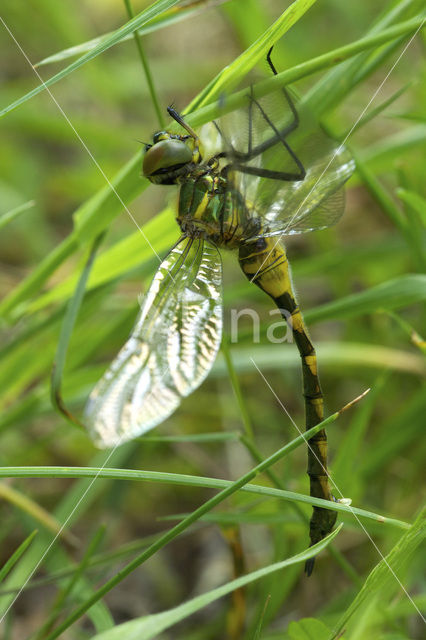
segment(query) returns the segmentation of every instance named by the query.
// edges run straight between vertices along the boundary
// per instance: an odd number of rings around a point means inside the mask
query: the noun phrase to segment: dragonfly
[[[172,105],[166,109],[182,132],[158,131],[146,146],[143,161],[143,175],[156,185],[179,185],[177,219],[182,235],[161,263],[147,292],[130,337],[90,395],[85,411],[86,423],[96,444],[102,447],[115,446],[141,435],[161,423],[175,411],[183,398],[192,393],[209,373],[220,347],[222,331],[222,265],[219,249],[237,250],[239,263],[246,277],[271,297],[290,327],[301,358],[306,430],[316,425],[324,419],[323,396],[319,380],[316,355],[293,290],[290,269],[282,237],[325,228],[337,222],[344,210],[343,186],[355,168],[348,150],[329,137],[306,115],[302,116],[291,93],[284,86],[259,99],[251,86],[246,91],[244,104],[203,127],[199,137]],[[308,469],[311,496],[332,500],[327,471],[327,437],[324,429],[309,440]],[[337,516],[336,511],[314,507],[310,525],[310,543],[315,544],[331,531]],[[269,51],[267,61],[273,74],[277,74]],[[312,563],[305,568],[309,574],[313,567]]]

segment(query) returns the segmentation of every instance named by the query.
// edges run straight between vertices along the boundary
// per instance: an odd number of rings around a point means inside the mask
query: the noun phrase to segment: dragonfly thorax
[[[237,190],[232,188],[229,179],[222,174],[217,162],[199,164],[195,169],[180,186],[178,213],[177,220],[184,234],[194,237],[200,236],[212,242],[218,246],[231,249],[239,247],[240,244],[257,235],[260,228],[260,221],[247,209],[243,197]]]

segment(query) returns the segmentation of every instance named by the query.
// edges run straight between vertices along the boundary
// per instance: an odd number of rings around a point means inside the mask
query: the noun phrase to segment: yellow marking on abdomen
[[[311,371],[314,375],[317,375],[317,360],[316,355],[312,355],[310,356],[305,356],[304,359],[307,365]]]

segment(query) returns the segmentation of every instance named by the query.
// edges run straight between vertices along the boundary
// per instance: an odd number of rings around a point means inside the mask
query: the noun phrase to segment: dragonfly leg
[[[168,106],[167,111],[172,118],[181,126],[185,129],[194,141],[194,150],[200,151],[201,146],[201,142],[199,137],[193,129],[185,122],[183,118],[176,110],[173,106]]]
[[[196,140],[199,140],[199,138],[195,132],[184,120],[182,116],[178,113],[174,107],[170,105],[166,108],[170,116],[189,133],[191,137],[192,137]]]
[[[292,131],[296,129],[299,125],[299,115],[297,111],[296,107],[292,98],[289,91],[285,87],[282,87],[282,91],[291,110],[293,115],[293,121],[288,127],[287,135]],[[266,59],[269,66],[274,76],[275,75],[279,75],[272,61],[271,57],[272,51],[274,47],[272,46],[268,51]]]
[[[213,159],[227,158],[232,162],[221,171],[233,170],[260,177],[283,181],[300,181],[304,179],[306,175],[306,171],[302,163],[285,138],[295,127],[293,122],[283,130],[277,129],[258,101],[253,97],[252,92],[249,96],[250,100],[249,140],[248,143],[249,151],[243,152],[236,150],[231,144],[227,143],[226,138],[217,123],[214,123],[225,144],[230,149],[217,153]],[[290,155],[296,165],[298,170],[294,172],[289,172],[277,171],[245,164],[257,156],[276,144],[282,144]],[[271,138],[253,148],[252,140],[252,128],[250,123],[252,116],[252,104],[257,106],[262,116],[274,134]]]
[[[282,143],[300,171],[294,175],[299,176],[293,179],[303,180],[306,174],[306,172],[302,163],[287,141],[286,138],[289,134],[297,128],[299,124],[299,117],[295,106],[288,91],[283,86],[282,90],[291,109],[293,116],[293,121],[283,129],[279,130],[271,120],[261,105],[260,102],[255,99],[253,95],[253,87],[251,87],[250,100],[252,103],[256,105],[265,121],[274,132],[277,139],[277,143]]]
[[[257,242],[243,244],[239,251],[239,263],[246,276],[272,298],[290,327],[302,361],[303,391],[305,402],[305,426],[307,430],[321,422],[324,417],[323,397],[318,374],[316,354],[294,294],[288,261],[283,246],[273,238],[260,238]],[[310,496],[332,501],[327,468],[327,437],[324,429],[308,441],[308,466],[307,470],[310,480]],[[334,511],[313,506],[313,513],[310,523],[310,540],[312,545],[324,538],[333,528],[338,514]],[[313,560],[307,562],[305,569],[308,575],[313,571]]]
[[[246,152],[235,149],[217,123],[213,122],[227,149],[215,155],[214,159],[227,158],[231,160],[230,167],[243,173],[284,181],[294,181],[303,180],[306,175],[306,171],[301,161],[285,138],[299,126],[299,115],[293,100],[288,90],[282,86],[282,92],[291,111],[293,118],[291,122],[282,129],[278,129],[269,117],[258,100],[254,97],[252,84],[248,96],[249,101],[248,114],[248,147]],[[281,172],[245,165],[251,160],[276,144],[282,144],[290,155],[299,170],[295,172]],[[254,147],[253,140],[253,109],[255,105],[273,134],[270,139],[264,141]],[[272,46],[267,55],[267,61],[274,75],[278,75],[271,59],[271,53],[273,48]]]

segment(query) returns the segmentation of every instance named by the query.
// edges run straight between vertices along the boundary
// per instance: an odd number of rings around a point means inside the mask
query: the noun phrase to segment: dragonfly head
[[[199,139],[188,135],[182,136],[165,131],[161,131],[154,134],[152,144],[146,145],[142,168],[143,174],[146,177],[152,182],[158,184],[175,184],[180,177],[188,173],[191,165],[200,163],[202,159],[200,151],[200,146]]]

